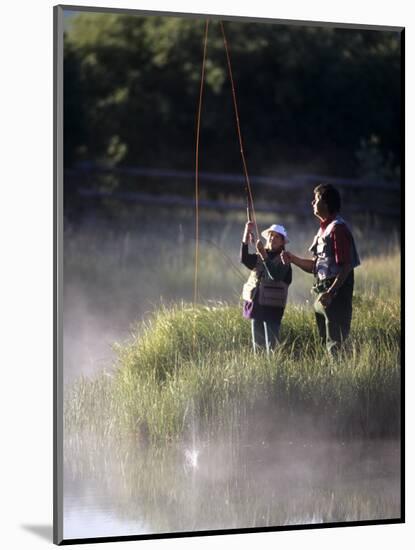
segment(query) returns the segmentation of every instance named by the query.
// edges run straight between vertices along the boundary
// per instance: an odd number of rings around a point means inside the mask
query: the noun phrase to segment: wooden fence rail
[[[399,183],[382,181],[366,181],[357,179],[328,177],[312,174],[299,174],[286,178],[267,176],[254,176],[250,178],[254,190],[255,208],[258,212],[289,213],[298,217],[305,217],[309,215],[312,190],[315,185],[322,182],[331,183],[341,190],[348,213],[378,216],[384,216],[394,222],[400,218],[402,207],[402,196]],[[126,201],[158,206],[194,208],[194,198],[191,193],[194,173],[186,171],[151,169],[139,167],[100,167],[89,163],[75,170],[66,170],[65,175],[65,193],[75,194],[83,199]],[[240,210],[245,208],[244,179],[241,175],[202,172],[199,178],[203,189],[203,182],[210,183],[205,188],[206,196],[202,196],[199,203],[201,208],[223,211]],[[115,189],[110,191],[97,184],[103,176],[115,176],[118,181]]]

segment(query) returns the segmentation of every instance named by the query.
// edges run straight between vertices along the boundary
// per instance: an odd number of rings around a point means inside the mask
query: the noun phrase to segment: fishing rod
[[[246,204],[247,222],[252,222],[253,218],[253,214],[252,203],[251,203],[248,191],[247,186],[245,186],[246,198]],[[254,242],[255,244],[255,235],[251,232],[249,232],[248,237],[248,242],[253,244]],[[258,229],[256,226],[257,233],[258,235]]]
[[[201,114],[206,67],[207,48],[209,24],[209,20],[206,20],[205,25],[203,45],[203,58],[202,63],[198,105],[196,129],[195,173],[195,258],[194,281],[194,291],[193,300],[195,306],[198,298],[198,277],[199,255],[199,151]],[[243,144],[236,93],[229,48],[225,30],[224,24],[221,20],[219,21],[225,49],[228,71],[232,94],[237,133],[245,180],[246,205],[247,221],[253,223],[256,231],[256,239],[260,236],[257,223],[252,192]],[[255,242],[255,237],[251,232],[249,238],[250,242]]]
[[[259,238],[259,232],[255,213],[253,197],[248,171],[244,149],[240,125],[240,121],[236,93],[229,48],[223,21],[219,21],[222,34],[225,50],[229,76],[231,87],[237,132],[239,143],[241,156],[245,178],[245,188],[247,207],[246,205],[247,221],[254,223],[257,238]],[[254,235],[250,234],[250,241],[252,242],[255,240]]]

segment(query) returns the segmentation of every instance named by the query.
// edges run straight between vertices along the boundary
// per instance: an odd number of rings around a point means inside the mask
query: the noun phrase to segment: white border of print
[[[50,547],[52,536],[52,409],[53,287],[52,254],[53,225],[52,221],[53,137],[52,6],[59,2],[22,0],[17,3],[6,3],[2,8],[2,31],[0,35],[2,86],[0,146],[2,153],[1,174],[2,186],[0,226],[2,243],[2,262],[1,277],[2,299],[1,330],[2,338],[2,397],[0,401],[2,448],[1,484],[3,505],[1,535],[4,548],[25,550]],[[306,546],[310,550],[363,548],[368,543],[380,550],[398,546],[408,548],[408,541],[415,538],[415,525],[413,501],[415,459],[413,446],[414,400],[408,399],[407,407],[406,464],[407,499],[406,524],[263,533],[194,538],[111,543],[111,549],[124,549],[129,545],[138,545],[143,549],[229,549],[255,546],[267,550],[275,547],[297,549]],[[209,13],[255,17],[401,26],[406,27],[406,59],[414,59],[413,31],[415,16],[408,0],[385,1],[351,0],[342,3],[323,0],[272,3],[267,0],[244,3],[234,0],[77,1],[68,4],[177,12]],[[414,63],[407,63],[406,107],[407,128],[413,127],[414,113]],[[415,280],[414,266],[410,263],[414,241],[414,228],[407,220],[406,237],[407,281]],[[406,295],[407,305],[406,336],[414,329],[414,319],[409,310],[415,310],[414,292],[407,282]],[[414,377],[412,362],[415,353],[407,346],[406,394],[411,397]],[[406,182],[414,182],[413,159],[406,154]],[[407,184],[406,205],[411,204],[413,186]],[[408,152],[411,144],[408,138],[405,145]]]

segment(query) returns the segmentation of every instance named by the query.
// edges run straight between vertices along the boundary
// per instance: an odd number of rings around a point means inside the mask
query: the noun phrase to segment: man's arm
[[[305,258],[301,258],[287,251],[283,251],[281,254],[281,259],[284,264],[288,264],[292,263],[304,271],[308,273],[313,273],[314,270],[315,260]]]

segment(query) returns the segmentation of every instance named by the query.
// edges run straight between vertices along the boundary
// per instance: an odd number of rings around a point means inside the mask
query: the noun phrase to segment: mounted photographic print
[[[403,470],[402,253],[404,170],[404,28],[64,6],[55,6],[55,216],[54,543],[59,544],[404,522]]]

